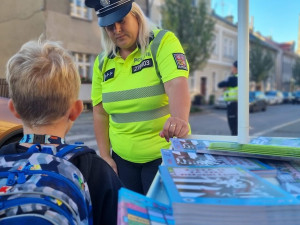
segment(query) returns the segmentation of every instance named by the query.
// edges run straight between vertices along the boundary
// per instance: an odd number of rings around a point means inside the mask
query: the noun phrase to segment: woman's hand
[[[188,122],[177,117],[170,117],[166,122],[164,125],[163,130],[159,133],[160,137],[165,138],[168,143],[169,141],[169,139],[173,137],[177,137],[181,138],[186,136],[189,132],[189,126]]]
[[[117,175],[118,175],[117,166],[114,160],[109,156],[107,157],[102,157],[103,161],[104,160],[110,165]]]

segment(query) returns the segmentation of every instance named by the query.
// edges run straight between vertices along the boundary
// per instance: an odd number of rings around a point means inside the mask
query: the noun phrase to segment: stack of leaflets
[[[250,144],[243,144],[227,142],[213,142],[209,144],[209,150],[214,152],[216,154],[224,154],[242,156],[252,157],[259,158],[275,159],[282,160],[292,160],[296,161],[300,160],[300,147],[286,146],[272,145]]]
[[[178,150],[194,150],[200,153],[205,153],[221,155],[225,155],[245,157],[258,158],[294,161],[300,161],[300,140],[296,138],[296,139],[273,138],[265,137],[258,137],[251,140],[249,144],[240,144],[236,142],[217,141],[205,140],[192,139],[172,138],[171,141],[173,149]]]
[[[256,137],[251,139],[249,143],[252,144],[268,145],[279,146],[285,146],[296,147],[300,147],[300,138],[291,138],[273,137],[266,137],[260,136],[262,137]]]
[[[263,159],[262,162],[276,169],[277,171],[276,175],[275,176],[275,182],[272,182],[275,184],[279,186],[284,190],[290,193],[299,199],[300,199],[300,162],[293,161],[289,162],[287,161],[273,160]]]
[[[144,225],[148,224],[148,225],[152,224],[161,225],[175,225],[174,220],[172,214],[172,209],[171,207],[153,199],[132,191],[122,187],[119,191],[118,211],[118,215],[117,224],[120,225]]]
[[[210,143],[216,142],[218,141],[205,140],[193,139],[175,138],[170,138],[171,144],[172,149],[177,150],[193,150],[197,152],[201,152],[204,150],[208,150]],[[235,142],[230,142],[233,143]]]
[[[300,218],[300,201],[295,197],[276,186],[266,181],[250,171],[240,167],[232,166],[187,166],[183,167],[175,166],[160,166],[159,171],[173,208],[173,214],[176,225],[251,225],[256,224],[263,225],[267,224],[278,225],[292,225],[299,224]]]
[[[277,173],[277,170],[271,166],[260,161],[260,160],[252,158],[238,157],[232,156],[214,155],[203,153],[198,153],[193,150],[179,150],[161,149],[162,157],[164,165],[173,166],[218,166],[222,165],[231,166],[240,166],[245,168],[263,177],[275,177]]]

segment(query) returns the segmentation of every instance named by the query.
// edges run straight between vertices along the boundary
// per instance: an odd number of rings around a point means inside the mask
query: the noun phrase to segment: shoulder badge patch
[[[173,53],[173,56],[177,66],[177,69],[185,70],[189,70],[187,68],[187,64],[185,55],[182,53]]]
[[[115,68],[114,68],[112,69],[111,69],[105,72],[103,78],[104,82],[114,77]]]

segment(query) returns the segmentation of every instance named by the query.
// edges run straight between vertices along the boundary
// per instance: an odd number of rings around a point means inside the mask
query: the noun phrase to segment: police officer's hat
[[[132,7],[132,4],[133,0],[85,0],[85,4],[87,7],[94,8],[98,17],[98,22],[100,27],[108,26],[117,22],[123,19],[130,11]]]
[[[234,67],[237,68],[238,68],[238,61],[235,61],[233,64]]]

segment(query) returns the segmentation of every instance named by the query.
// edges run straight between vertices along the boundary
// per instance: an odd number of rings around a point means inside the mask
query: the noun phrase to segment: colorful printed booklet
[[[260,137],[251,140],[249,144],[240,144],[236,142],[217,141],[205,140],[192,139],[172,138],[171,140],[172,148],[176,150],[194,150],[199,153],[205,153],[221,155],[237,156],[242,157],[261,158],[279,160],[296,161],[300,161],[300,146],[298,146],[298,139],[284,141],[283,142],[284,138],[274,138]],[[290,145],[284,145],[284,143],[288,144]]]
[[[257,174],[264,177],[276,177],[277,170],[270,166],[261,162],[260,160],[252,158],[238,157],[232,156],[214,155],[202,153],[198,153],[193,150],[179,150],[161,149],[162,157],[164,165],[171,166],[213,166],[217,165],[236,166],[241,166],[252,171]]]
[[[276,185],[280,186],[282,189],[290,193],[299,199],[300,199],[300,162],[291,161],[293,162],[274,160],[264,160],[263,158],[262,162],[276,169],[277,171],[275,178],[276,178]]]
[[[267,137],[259,136],[261,137],[256,137],[251,139],[249,143],[252,144],[268,145],[279,146],[300,147],[300,138],[291,138],[273,137]]]
[[[207,225],[211,224],[215,225],[254,224],[291,225],[298,224],[300,220],[300,201],[292,195],[267,181],[246,169],[235,166],[187,166],[183,167],[177,166],[160,166],[159,169],[161,179],[164,184],[173,208],[173,214],[176,225]]]
[[[161,225],[175,225],[174,220],[172,214],[172,208],[169,206],[161,203],[153,199],[132,191],[122,187],[119,191],[118,212],[118,225],[144,225],[148,224],[148,225],[152,224]]]

